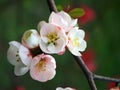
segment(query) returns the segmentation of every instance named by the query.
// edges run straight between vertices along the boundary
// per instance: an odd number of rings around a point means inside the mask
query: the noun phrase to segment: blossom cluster
[[[83,52],[86,48],[86,42],[84,39],[85,33],[81,28],[80,30],[78,26],[77,28],[77,19],[72,19],[66,12],[62,11],[60,12],[56,12],[58,13],[52,12],[50,15],[48,22],[42,21],[38,24],[38,30],[32,29],[29,30],[24,33],[21,40],[21,43],[16,41],[13,41],[9,42],[10,47],[9,48],[7,54],[8,61],[13,65],[15,66],[15,67],[14,71],[15,75],[20,76],[25,74],[29,71],[30,71],[30,75],[33,79],[41,82],[45,82],[49,80],[53,79],[56,73],[56,62],[53,56],[49,55],[52,54],[56,54],[61,55],[65,53],[66,49],[68,49],[73,55],[77,56],[81,56],[81,52]],[[57,90],[59,90],[58,88]],[[67,90],[69,90],[68,88]]]

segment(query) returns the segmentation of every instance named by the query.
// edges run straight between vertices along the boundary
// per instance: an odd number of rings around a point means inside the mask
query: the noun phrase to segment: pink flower
[[[49,23],[53,24],[60,27],[61,29],[62,27],[65,31],[66,32],[67,32],[73,28],[77,23],[77,19],[70,19],[72,18],[68,15],[70,14],[65,13],[67,12],[62,11],[57,13],[53,12],[52,12],[49,18]]]
[[[11,64],[15,66],[15,67],[14,71],[15,75],[20,76],[20,75],[24,75],[29,69],[32,58],[30,51],[28,49],[18,42],[14,41],[12,41],[8,44],[10,44],[10,46],[7,52],[7,56],[8,60]]]
[[[55,89],[58,90],[76,90],[76,89],[68,87],[64,88],[59,87]]]
[[[52,24],[46,23],[41,27],[40,31],[41,39],[40,40],[40,44],[39,42],[41,50],[46,53],[53,53],[51,54],[56,53],[54,54],[62,52],[65,50],[65,46],[66,46],[68,41],[67,37],[65,33],[62,29],[57,26],[56,26]]]
[[[30,69],[30,74],[33,79],[41,82],[45,82],[49,80],[53,79],[53,77],[54,77],[56,73],[55,68],[56,70],[56,64],[55,60],[52,56],[48,55],[40,54],[42,55],[39,55],[33,58]]]
[[[32,29],[27,31],[23,34],[22,41],[23,45],[27,47],[28,48],[35,48],[39,46],[39,42],[40,36],[38,32],[34,29]]]

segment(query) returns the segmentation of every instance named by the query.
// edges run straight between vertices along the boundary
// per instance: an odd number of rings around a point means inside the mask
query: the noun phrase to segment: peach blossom
[[[30,69],[30,74],[33,79],[41,82],[45,82],[49,80],[53,79],[56,73],[55,68],[56,70],[56,64],[55,60],[52,56],[48,55],[40,54],[42,55],[39,55],[33,58]]]
[[[64,51],[65,49],[66,44],[67,46],[68,41],[67,37],[64,31],[60,28],[59,27],[52,24],[47,23],[45,24],[41,27],[40,33],[41,37],[39,44],[42,51],[46,53],[56,54]]]
[[[72,19],[70,16],[70,15],[63,11],[62,11],[55,13],[56,12],[52,12],[49,18],[49,23],[59,26],[59,27],[64,29],[66,33],[67,32],[70,31],[73,27],[77,25],[77,19]]]
[[[20,76],[20,75],[24,75],[29,69],[32,58],[32,57],[29,50],[21,44],[20,43],[15,41],[11,41],[9,44],[10,46],[7,52],[7,56],[8,60],[11,64],[15,66],[14,71],[15,75]]]
[[[83,52],[86,48],[87,44],[86,46],[86,41],[84,40],[85,32],[83,30],[79,29],[76,27],[72,29],[68,34],[68,40],[69,38],[68,45],[67,46],[69,50],[73,55],[77,56],[81,56],[81,53],[79,52]]]

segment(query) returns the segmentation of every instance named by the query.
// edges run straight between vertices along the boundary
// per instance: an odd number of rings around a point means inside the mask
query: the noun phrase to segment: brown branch
[[[51,13],[53,10],[54,12],[58,12],[55,4],[54,0],[47,0],[48,5]]]
[[[99,80],[101,80],[113,82],[120,83],[120,79],[116,78],[118,79],[114,78],[103,76],[97,75],[95,74],[93,75],[94,79]]]
[[[87,79],[90,86],[91,90],[97,90],[94,80],[92,72],[88,69],[86,65],[83,61],[81,57],[78,57],[73,55],[73,56],[80,67],[85,75]]]
[[[82,70],[87,79],[89,85],[91,89],[92,90],[97,90],[97,88],[95,84],[94,80],[100,80],[109,81],[113,82],[120,83],[120,79],[112,78],[99,75],[93,74],[88,68],[81,57],[76,56],[72,55],[75,59],[75,60],[79,66]],[[48,5],[51,12],[54,11],[54,12],[58,12],[55,4],[54,0],[47,0]]]

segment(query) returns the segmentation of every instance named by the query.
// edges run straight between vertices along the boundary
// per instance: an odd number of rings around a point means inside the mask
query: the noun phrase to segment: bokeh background
[[[42,83],[34,80],[30,77],[29,72],[23,76],[18,77],[13,74],[14,67],[7,61],[6,54],[9,47],[9,42],[13,40],[20,41],[21,41],[21,37],[24,32],[29,29],[34,28],[36,29],[37,27],[38,22],[42,20],[46,20],[47,21],[50,14],[49,8],[47,4],[46,0],[0,0],[0,90],[55,90],[55,88],[60,86],[63,87],[72,87],[77,89],[78,90],[90,90],[89,86],[84,75],[79,67],[76,63],[74,59],[70,54],[68,51],[63,55],[62,56],[54,55],[56,59],[57,65],[57,73],[54,79],[49,81],[45,83]],[[81,21],[79,21],[80,28],[85,30],[86,34],[85,40],[86,38],[88,45],[87,50],[83,53],[83,57],[86,63],[92,72],[102,75],[106,76],[115,77],[120,77],[120,42],[120,1],[118,0],[55,0],[55,2],[59,9],[62,7],[67,11],[65,6],[69,7],[69,5],[72,5],[72,8],[77,7],[82,7],[83,9],[86,7],[85,11],[86,15],[86,16],[80,18]],[[98,90],[108,90],[109,85],[112,85],[105,81],[95,80],[96,84],[98,88]],[[83,20],[83,23],[80,22]]]

